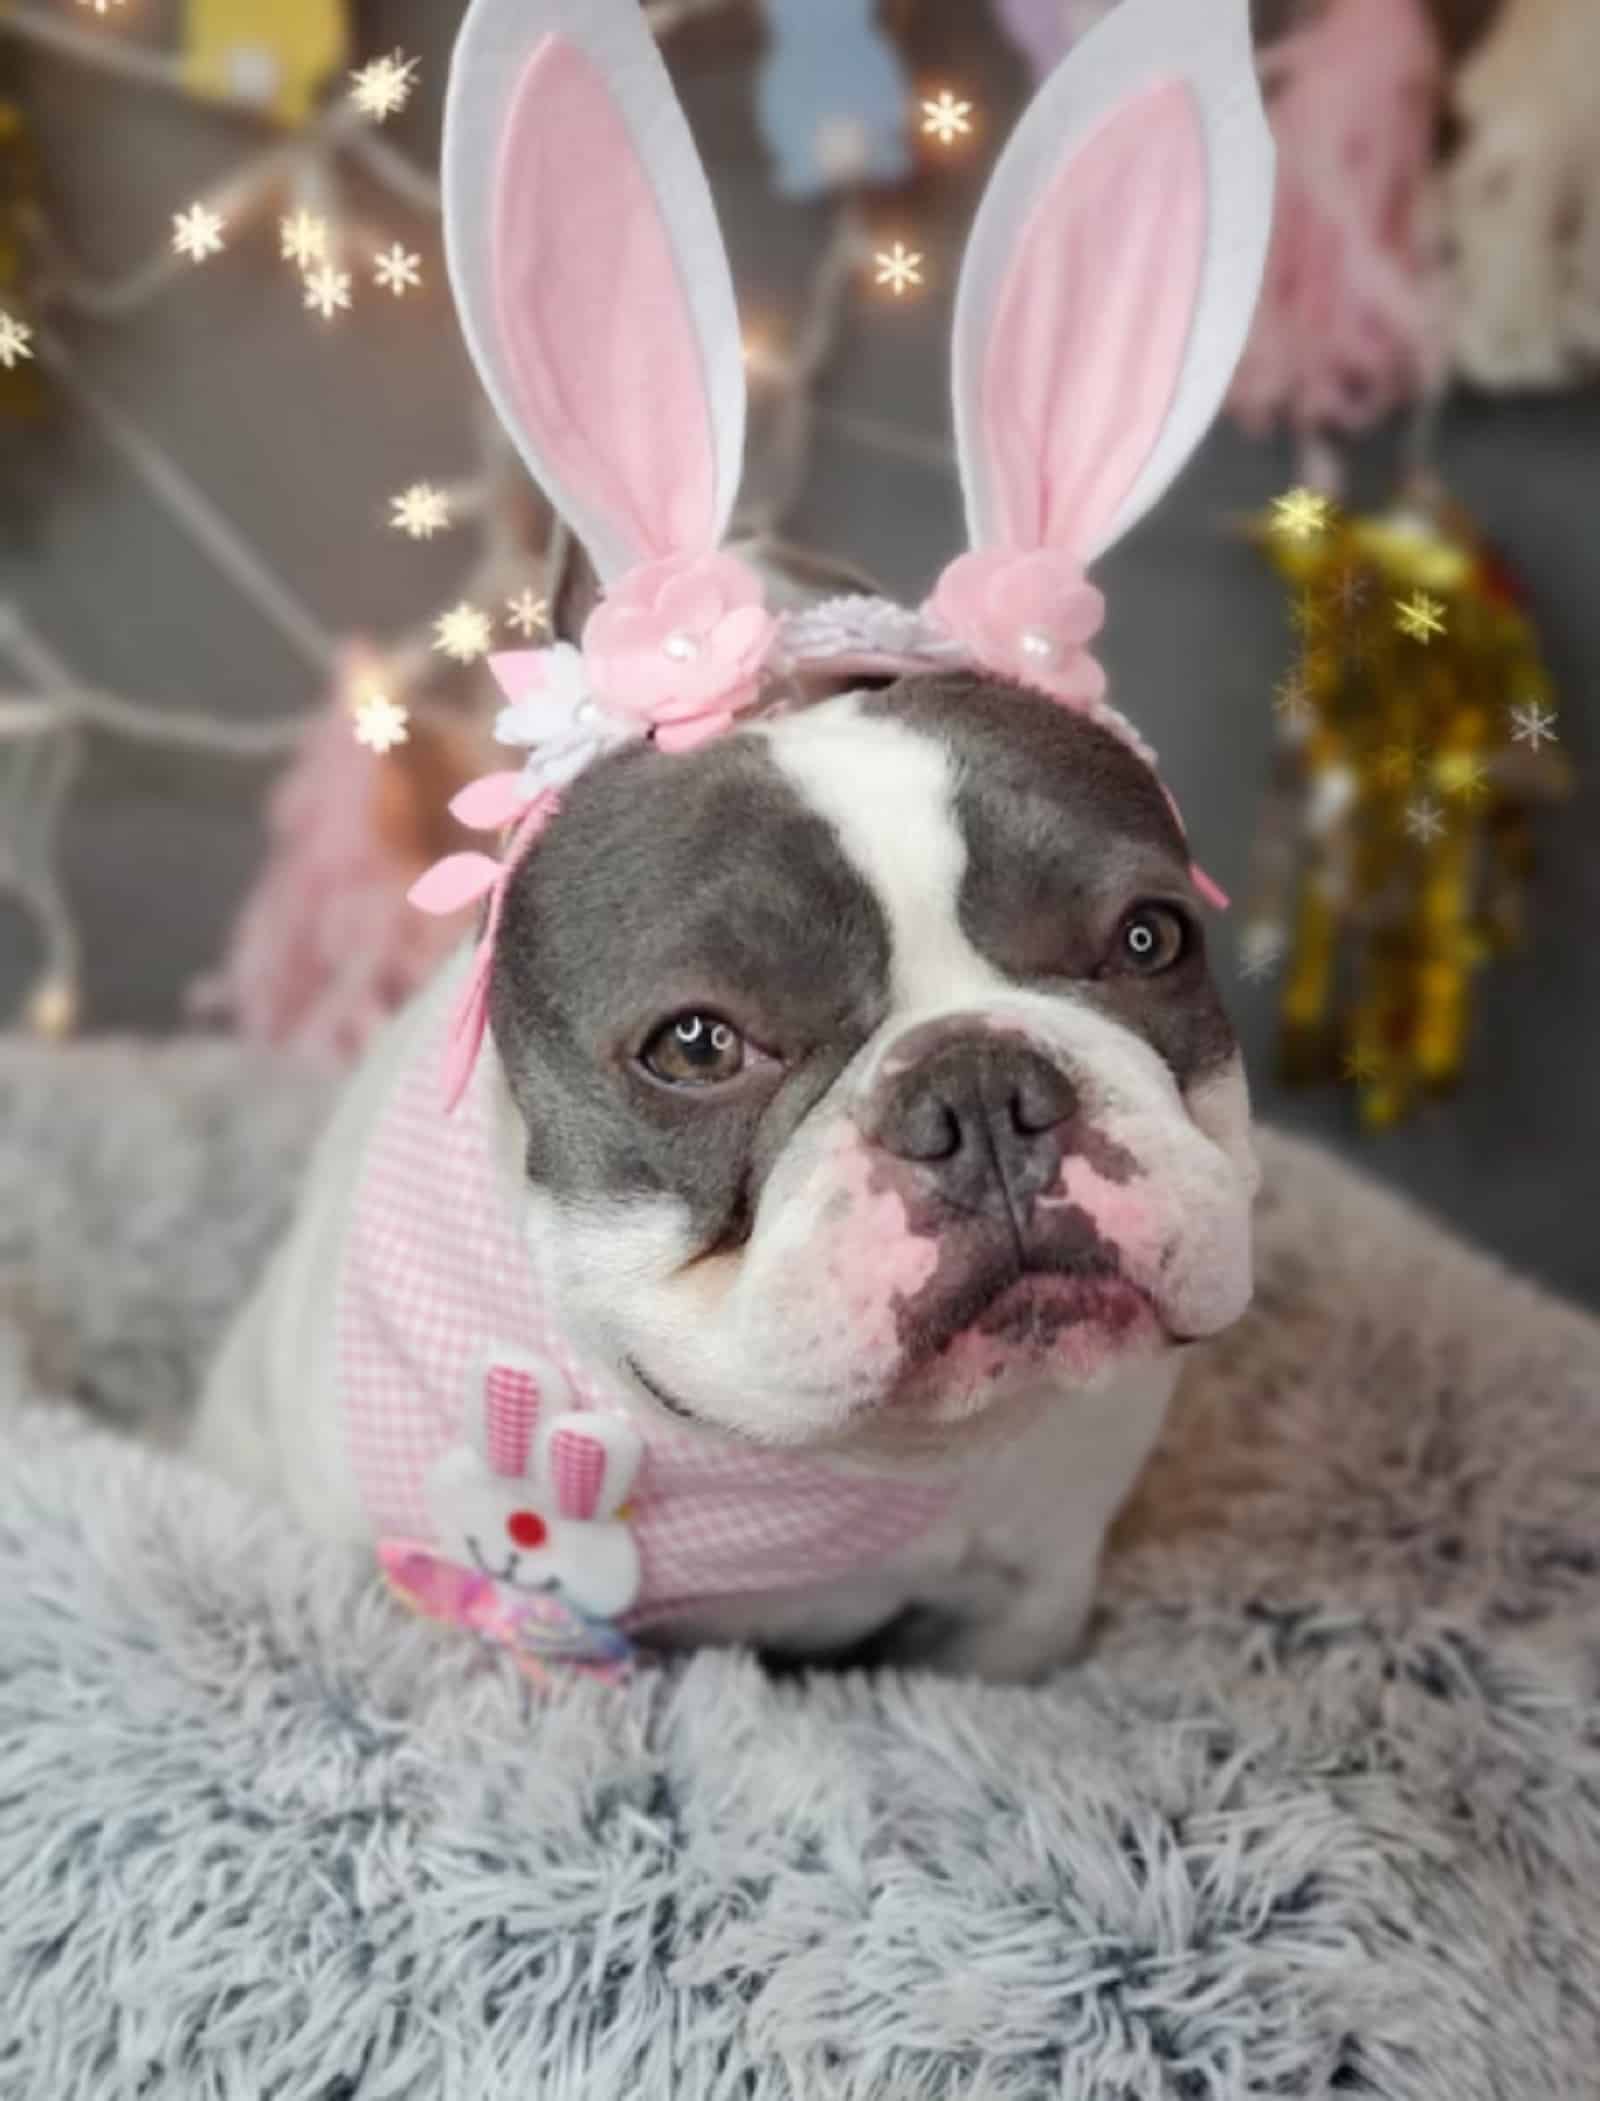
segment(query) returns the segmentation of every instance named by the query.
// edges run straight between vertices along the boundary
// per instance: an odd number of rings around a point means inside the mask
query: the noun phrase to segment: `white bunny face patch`
[[[641,1588],[641,1558],[625,1505],[644,1454],[638,1428],[621,1413],[574,1410],[566,1380],[550,1360],[526,1351],[498,1347],[489,1351],[467,1397],[466,1440],[443,1454],[427,1476],[424,1491],[436,1541],[432,1549],[401,1541],[387,1543],[382,1560],[392,1583],[414,1608],[501,1641],[531,1663],[558,1661],[613,1671],[627,1661],[632,1646],[615,1624],[635,1604]]]
[[[614,1621],[634,1604],[641,1586],[639,1546],[622,1513],[642,1456],[640,1433],[625,1415],[571,1411],[566,1381],[552,1363],[527,1353],[503,1349],[490,1352],[467,1415],[471,1439],[444,1456],[430,1475],[425,1492],[441,1549],[449,1558],[518,1593],[554,1597],[591,1620]]]

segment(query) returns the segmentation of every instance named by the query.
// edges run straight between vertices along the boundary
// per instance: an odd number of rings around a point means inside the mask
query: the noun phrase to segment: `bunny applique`
[[[385,1573],[406,1602],[427,1615],[465,1625],[534,1661],[553,1660],[614,1670],[631,1656],[631,1643],[615,1624],[636,1603],[642,1584],[641,1556],[626,1506],[643,1458],[643,1443],[636,1425],[620,1411],[575,1410],[566,1380],[549,1360],[527,1351],[493,1350],[475,1381],[465,1416],[466,1440],[443,1453],[423,1485],[434,1542],[384,1541],[379,1550]]]

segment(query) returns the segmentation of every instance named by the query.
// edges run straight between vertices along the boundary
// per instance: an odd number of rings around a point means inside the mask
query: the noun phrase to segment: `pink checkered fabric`
[[[464,1439],[470,1386],[492,1349],[543,1353],[568,1377],[579,1408],[619,1405],[568,1346],[540,1299],[535,1271],[490,1164],[485,1084],[493,1075],[488,1055],[454,1114],[444,1111],[440,1079],[448,1012],[426,1030],[372,1132],[351,1221],[340,1294],[338,1353],[347,1449],[375,1535],[437,1545],[423,1486],[433,1466]],[[625,1624],[644,1626],[696,1601],[813,1585],[880,1561],[933,1523],[948,1504],[949,1482],[848,1472],[814,1460],[716,1447],[674,1425],[650,1422],[643,1465],[629,1503],[644,1570],[640,1597]]]

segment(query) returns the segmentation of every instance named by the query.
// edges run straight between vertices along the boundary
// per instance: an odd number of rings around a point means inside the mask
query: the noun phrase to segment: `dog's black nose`
[[[887,1153],[925,1169],[940,1193],[958,1208],[975,1211],[1012,1211],[1027,1204],[1058,1177],[1063,1150],[1062,1127],[1078,1113],[1079,1096],[1069,1076],[1027,1045],[998,1036],[977,1034],[948,1041],[886,1081],[866,1121],[867,1136]]]

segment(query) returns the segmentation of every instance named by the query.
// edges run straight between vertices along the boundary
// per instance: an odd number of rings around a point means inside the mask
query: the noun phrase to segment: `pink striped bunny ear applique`
[[[643,1458],[643,1441],[635,1424],[623,1414],[592,1411],[568,1414],[552,1419],[543,1433],[541,1475],[552,1487],[559,1517],[576,1522],[611,1522],[626,1504]]]
[[[1247,0],[1121,0],[1048,77],[999,160],[973,227],[958,292],[953,351],[955,423],[971,550],[947,568],[928,610],[976,661],[1083,708],[1098,709],[1105,683],[1087,648],[1103,618],[1103,603],[1084,571],[1156,501],[1192,454],[1217,412],[1243,347],[1264,267],[1272,210],[1272,144],[1256,81]]]
[[[499,1350],[490,1353],[483,1365],[475,1409],[469,1406],[467,1429],[475,1451],[490,1473],[505,1479],[533,1479],[536,1444],[542,1425],[570,1406],[570,1390],[564,1377],[552,1363],[534,1352]]]
[[[447,96],[443,155],[445,232],[449,271],[466,340],[486,389],[526,464],[579,537],[606,583],[648,562],[713,554],[723,537],[740,481],[746,405],[742,347],[730,274],[708,187],[686,122],[637,0],[472,0],[456,44]]]

